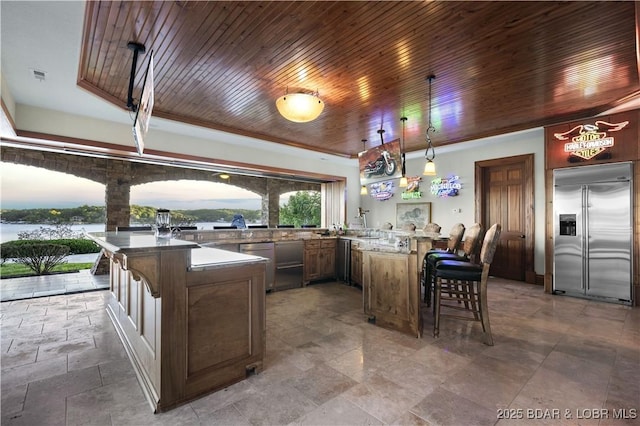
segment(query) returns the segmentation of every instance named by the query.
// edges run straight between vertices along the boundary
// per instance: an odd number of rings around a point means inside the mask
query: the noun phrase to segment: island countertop
[[[141,254],[151,251],[174,250],[178,249],[182,250],[190,249],[190,271],[200,270],[239,264],[266,262],[266,258],[258,256],[239,253],[214,248],[202,247],[196,243],[177,239],[157,239],[154,235],[137,232],[100,232],[87,234],[91,239],[110,252],[130,255]]]
[[[200,247],[191,250],[191,271],[202,270],[237,264],[245,264],[261,262],[267,262],[268,259],[260,256],[251,255],[233,252],[227,250],[205,247]]]
[[[163,250],[199,248],[200,246],[195,242],[176,239],[158,239],[152,233],[130,232],[95,232],[85,234],[104,248],[114,253],[131,253],[150,250],[148,249]]]

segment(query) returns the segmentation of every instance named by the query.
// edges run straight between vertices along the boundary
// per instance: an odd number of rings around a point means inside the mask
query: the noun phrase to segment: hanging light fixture
[[[401,148],[402,152],[401,154],[402,158],[402,176],[400,180],[399,186],[402,187],[407,187],[408,183],[406,175],[405,152],[404,144],[405,136],[405,124],[408,118],[403,116],[399,119],[402,121],[402,144]]]
[[[432,176],[436,175],[435,164],[433,161],[435,157],[435,151],[430,137],[429,132],[434,132],[435,128],[433,127],[431,119],[432,119],[431,105],[432,99],[432,81],[436,78],[433,74],[426,77],[429,82],[429,118],[428,127],[426,131],[426,135],[427,147],[425,154],[426,161],[423,173],[423,175]]]
[[[281,115],[288,120],[299,123],[308,122],[316,119],[322,112],[324,108],[324,102],[319,98],[317,90],[311,93],[302,92],[288,93],[288,89],[284,95],[276,100],[276,107]]]
[[[362,185],[361,188],[360,195],[367,195],[368,193],[366,185]],[[362,139],[361,141],[363,144],[363,152],[366,151],[366,145],[367,139]]]

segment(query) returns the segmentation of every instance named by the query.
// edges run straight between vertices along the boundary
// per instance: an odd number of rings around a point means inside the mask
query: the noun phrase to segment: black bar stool
[[[436,256],[442,254],[448,253],[457,255],[458,248],[465,232],[465,226],[461,223],[456,223],[450,231],[446,250],[434,249],[427,251],[423,259],[423,266],[422,270],[421,283],[424,288],[424,302],[430,306],[430,294],[431,282],[430,278],[427,274],[428,268],[428,257],[432,255]]]
[[[429,306],[431,305],[431,293],[433,286],[433,282],[434,278],[432,272],[437,262],[441,260],[450,260],[473,261],[480,249],[483,237],[484,227],[478,223],[474,223],[464,234],[463,251],[461,255],[456,251],[442,251],[430,250],[425,256],[423,262],[422,284],[425,288],[424,302]]]

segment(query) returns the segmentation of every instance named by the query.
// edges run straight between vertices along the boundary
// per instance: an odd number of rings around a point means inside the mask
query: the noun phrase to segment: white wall
[[[400,189],[389,201],[378,201],[369,196],[360,196],[360,206],[370,211],[367,215],[367,224],[371,227],[376,227],[386,222],[396,223],[396,203],[410,203],[431,202],[432,221],[442,226],[442,232],[446,235],[454,224],[460,222],[468,226],[475,221],[475,204],[474,185],[475,162],[480,161],[526,154],[534,154],[534,177],[535,254],[535,273],[544,274],[545,193],[544,184],[544,129],[538,128],[526,131],[514,133],[458,144],[448,147],[435,148],[436,156],[435,161],[438,176],[445,177],[452,175],[459,175],[462,188],[458,197],[438,198],[429,192],[429,177],[424,176],[421,185],[422,198],[417,200],[401,200]],[[407,154],[407,176],[421,176],[424,165],[424,152]],[[460,209],[460,213],[452,213],[453,209]]]

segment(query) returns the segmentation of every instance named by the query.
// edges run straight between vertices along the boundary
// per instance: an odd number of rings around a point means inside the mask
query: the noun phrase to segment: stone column
[[[117,226],[128,226],[130,219],[130,196],[131,166],[133,163],[129,162],[112,160],[107,163],[106,183],[105,192],[106,226],[106,231],[115,231]]]
[[[274,228],[278,225],[279,219],[279,203],[280,187],[276,181],[270,178],[267,182],[267,194],[263,196],[262,201],[262,214],[264,215],[266,210],[268,217],[268,224],[270,228]]]

